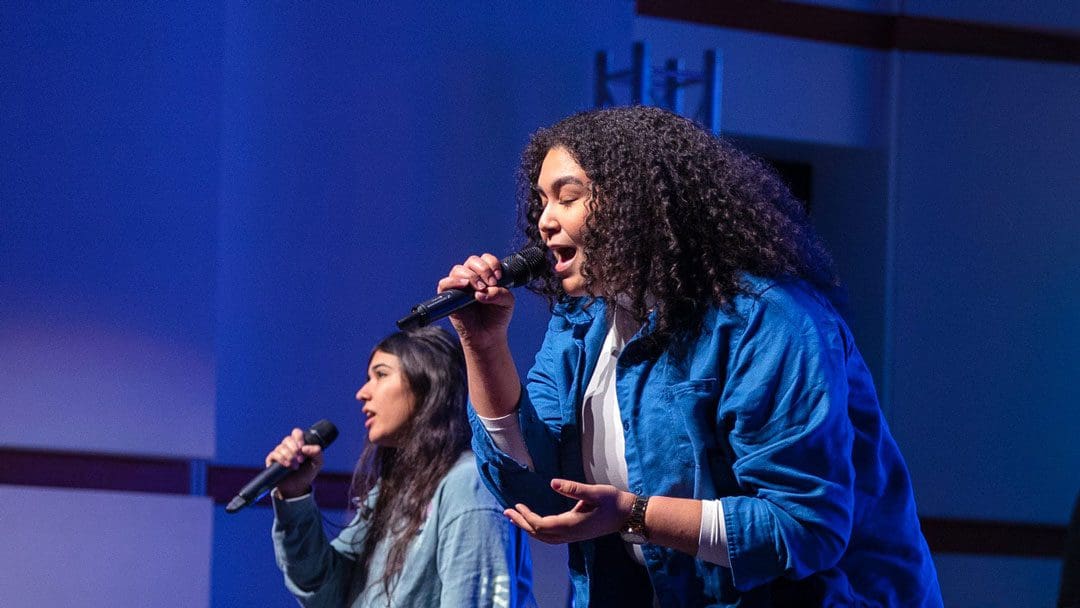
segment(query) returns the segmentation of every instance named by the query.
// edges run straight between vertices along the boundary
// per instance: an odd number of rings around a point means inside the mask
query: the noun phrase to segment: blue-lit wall
[[[851,287],[851,323],[878,380],[890,422],[909,462],[923,515],[1063,523],[1080,484],[1077,366],[1080,235],[1076,101],[1080,69],[1074,65],[878,51],[636,17],[631,2],[611,0],[597,3],[348,3],[262,6],[254,3],[0,5],[0,135],[0,446],[189,458],[254,467],[289,428],[327,416],[343,431],[327,458],[330,470],[349,471],[364,441],[353,396],[371,345],[458,260],[474,250],[508,251],[514,242],[513,177],[518,151],[531,130],[591,104],[593,52],[608,49],[614,65],[627,65],[632,41],[649,40],[656,62],[673,55],[696,67],[706,47],[724,52],[723,129],[760,153],[814,164],[814,215]],[[0,487],[0,521],[20,521],[28,549],[0,556],[4,605],[121,605],[292,606],[273,561],[266,508],[225,516],[208,498]],[[1048,605],[1059,573],[1054,560],[936,556],[950,606]],[[949,3],[945,17],[1080,29],[1080,16],[1048,0],[1034,3]],[[544,306],[527,296],[520,299],[511,342],[520,367],[528,366],[544,326]],[[559,606],[565,588],[561,548],[535,547],[542,606]],[[934,16],[940,2],[905,2],[905,12]],[[826,2],[860,10],[889,10],[891,2]],[[95,549],[118,569],[91,558],[55,569]]]
[[[206,460],[215,453],[216,305],[220,160],[223,19],[220,10],[183,7],[74,3],[67,5],[4,2],[0,7],[0,331],[0,446]],[[208,497],[0,486],[0,517],[12,546],[0,559],[0,602],[6,606],[205,606],[211,594],[213,504]]]

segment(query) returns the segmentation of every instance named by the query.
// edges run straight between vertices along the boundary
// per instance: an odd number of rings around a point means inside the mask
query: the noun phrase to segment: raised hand
[[[471,289],[475,291],[476,305],[465,307],[449,317],[461,339],[463,347],[483,349],[506,340],[506,334],[514,306],[514,297],[508,289],[495,285],[502,275],[501,261],[489,252],[478,256],[471,256],[461,264],[455,265],[447,276],[438,282],[438,293],[451,289]]]
[[[269,466],[274,463],[279,463],[296,471],[280,482],[276,489],[277,495],[282,498],[290,498],[302,495],[310,491],[311,483],[323,466],[324,458],[321,446],[314,444],[305,444],[303,430],[294,427],[290,435],[283,438],[282,442],[271,451],[265,458],[265,466]]]

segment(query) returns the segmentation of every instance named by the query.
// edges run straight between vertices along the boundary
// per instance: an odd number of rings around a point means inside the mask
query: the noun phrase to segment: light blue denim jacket
[[[528,544],[523,533],[505,520],[502,511],[478,479],[474,455],[466,451],[437,487],[426,519],[418,535],[411,542],[400,577],[393,589],[392,603],[387,603],[381,579],[390,546],[385,538],[375,547],[368,577],[360,567],[360,551],[367,533],[367,522],[358,517],[331,542],[324,533],[322,519],[312,497],[294,501],[274,501],[275,520],[272,533],[277,563],[283,572],[287,588],[304,607],[352,607],[536,608],[531,589],[531,562]]]
[[[869,372],[844,322],[821,294],[801,282],[777,282],[747,276],[748,293],[734,298],[730,309],[710,308],[698,335],[682,343],[681,355],[645,356],[641,339],[653,321],[629,341],[618,360],[616,378],[630,488],[635,494],[722,500],[731,568],[725,568],[651,543],[642,546],[653,589],[661,606],[735,606],[798,605],[941,606],[935,570],[918,522],[908,471],[883,419]],[[475,448],[482,478],[504,506],[523,502],[540,514],[566,511],[572,503],[550,490],[548,483],[554,476],[584,481],[579,420],[582,398],[607,332],[604,301],[578,298],[558,304],[518,405],[519,423],[536,470],[531,472],[497,449],[471,407]],[[595,549],[592,541],[570,544],[569,560],[576,606],[589,606],[589,571]]]

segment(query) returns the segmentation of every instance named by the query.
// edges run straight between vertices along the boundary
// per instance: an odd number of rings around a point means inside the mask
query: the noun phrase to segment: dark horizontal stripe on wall
[[[191,461],[136,457],[0,448],[0,485],[17,485],[62,488],[124,491],[187,495],[191,492]],[[994,521],[923,517],[920,522],[932,552],[1053,558],[1063,557],[1066,526]],[[206,471],[206,494],[217,504],[227,504],[242,486],[262,469],[251,467],[209,465]],[[324,472],[315,481],[314,490],[323,509],[346,509],[351,474]],[[268,506],[268,498],[256,506]]]
[[[214,499],[215,504],[227,504],[243,486],[262,470],[257,468],[231,467],[212,465],[207,469],[207,479],[206,494]],[[322,508],[345,510],[348,505],[348,493],[352,474],[321,472],[314,482],[313,491],[318,497],[319,504]],[[265,498],[255,505],[270,505],[270,498]]]
[[[663,18],[840,44],[887,50],[918,51],[1070,63],[1080,63],[1080,35],[942,19],[870,13],[791,2],[748,0],[726,0],[722,2],[703,2],[699,0],[636,0],[636,8],[638,15]]]
[[[1066,531],[1064,526],[1024,523],[970,520],[930,517],[921,517],[922,530],[933,553],[965,553],[969,554],[1060,558],[1064,556]]]
[[[0,449],[0,484],[86,489],[176,494],[190,494],[191,469],[189,461],[126,456],[12,449]]]

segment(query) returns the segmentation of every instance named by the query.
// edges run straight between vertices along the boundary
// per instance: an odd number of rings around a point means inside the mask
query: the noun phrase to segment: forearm
[[[655,496],[650,498],[645,515],[645,522],[649,543],[664,546],[692,556],[697,555],[701,524],[702,504],[700,500]]]
[[[544,515],[562,512],[570,508],[573,504],[570,500],[551,491],[550,480],[558,474],[558,445],[549,428],[536,418],[529,392],[523,392],[517,405],[520,409],[509,415],[509,425],[522,425],[517,429],[520,439],[519,450],[500,447],[474,408],[470,408],[469,416],[473,431],[473,449],[476,455],[480,475],[491,492],[505,508],[518,503],[528,504]],[[524,443],[526,435],[532,437],[532,443]]]
[[[486,418],[498,418],[512,413],[520,397],[521,382],[507,342],[502,340],[485,348],[479,348],[463,343],[467,370],[470,399],[477,414]]]
[[[347,588],[347,574],[349,570],[346,558],[338,553],[324,534],[321,519],[311,497],[311,496],[289,501],[273,500],[275,518],[273,528],[273,539],[277,562],[285,577],[286,588],[305,606],[328,606],[340,603]]]

